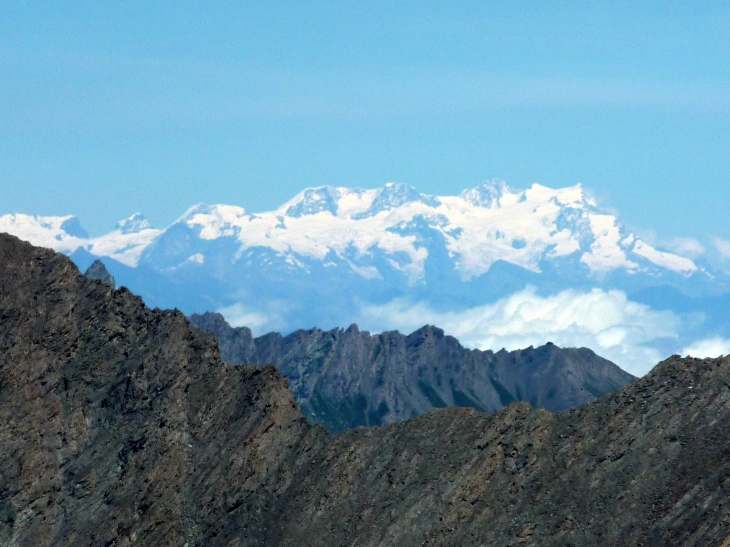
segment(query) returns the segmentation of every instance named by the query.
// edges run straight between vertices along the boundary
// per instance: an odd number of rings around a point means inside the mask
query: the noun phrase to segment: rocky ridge
[[[412,420],[377,428],[353,429],[335,437],[304,420],[284,380],[274,367],[233,366],[223,362],[213,337],[189,326],[182,313],[147,309],[139,298],[82,276],[67,258],[0,235],[0,544],[10,546],[290,546],[375,545],[658,546],[728,545],[730,541],[730,359],[668,359],[631,386],[568,412],[553,413],[518,402],[494,415],[463,408],[438,409]]]
[[[435,408],[454,406],[468,407],[483,411],[495,412],[515,401],[528,401],[532,406],[554,411],[567,410],[628,385],[637,379],[587,348],[560,348],[550,343],[538,348],[499,352],[472,350],[462,347],[457,339],[432,326],[426,326],[406,336],[396,331],[373,335],[352,325],[347,329],[319,330],[299,330],[286,336],[273,332],[255,339],[247,327],[232,328],[220,314],[210,313],[190,315],[191,324],[217,337],[223,359],[231,363],[274,364],[286,379],[305,417],[336,432],[352,427],[381,425],[414,417]]]

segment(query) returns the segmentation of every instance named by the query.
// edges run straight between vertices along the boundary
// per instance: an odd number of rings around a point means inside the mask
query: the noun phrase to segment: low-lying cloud
[[[377,332],[393,330],[409,333],[428,323],[441,328],[448,334],[454,336],[466,347],[497,351],[503,348],[514,350],[552,342],[562,347],[587,347],[637,376],[645,375],[655,364],[673,353],[703,358],[730,354],[730,339],[710,335],[698,336],[698,317],[682,316],[671,311],[657,311],[646,305],[631,301],[624,292],[617,290],[606,291],[596,288],[589,291],[567,290],[548,296],[540,296],[534,288],[529,287],[495,302],[460,310],[444,310],[431,303],[400,297],[384,304],[361,303],[358,317],[354,318],[347,314],[332,320],[342,322],[341,328],[355,320],[362,329]],[[287,301],[271,301],[247,305],[239,303],[218,310],[232,326],[249,326],[256,336],[273,330],[289,332],[303,325],[296,324],[296,311]],[[324,328],[335,326],[319,325]]]
[[[692,259],[696,259],[701,257],[706,254],[707,250],[699,241],[693,238],[686,237],[686,238],[677,237],[659,244],[660,247],[664,247],[668,250],[678,255]]]
[[[257,335],[266,332],[285,329],[287,323],[283,314],[287,311],[287,307],[280,303],[272,302],[268,305],[266,310],[262,310],[247,306],[242,303],[236,303],[232,305],[218,309],[218,313],[222,314],[230,325],[234,327],[247,326]]]
[[[550,341],[562,347],[587,347],[636,375],[643,375],[665,356],[656,346],[677,338],[681,319],[673,313],[666,311],[656,311],[645,305],[630,301],[623,292],[594,289],[588,292],[567,290],[548,297],[539,296],[534,289],[528,288],[495,303],[479,306],[456,312],[438,311],[426,303],[397,299],[383,305],[367,305],[363,307],[361,321],[363,327],[375,331],[396,329],[409,332],[428,323],[439,327],[459,339],[462,344],[472,348],[498,350],[504,347],[509,350],[541,345]]]
[[[713,358],[728,355],[730,355],[730,340],[720,337],[713,337],[715,338],[706,339],[698,341],[682,349],[680,353],[683,356],[688,356],[700,358],[711,357]]]

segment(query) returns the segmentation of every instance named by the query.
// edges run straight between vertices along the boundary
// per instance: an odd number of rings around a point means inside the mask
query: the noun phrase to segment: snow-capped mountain
[[[237,247],[231,261],[239,261],[249,249],[270,249],[292,264],[306,267],[302,260],[316,260],[326,264],[333,258],[344,261],[352,271],[365,278],[380,278],[386,273],[371,263],[376,256],[382,256],[392,268],[403,273],[411,284],[425,278],[425,262],[429,256],[428,241],[438,237],[462,280],[467,281],[487,273],[495,262],[502,260],[539,274],[542,262],[571,256],[586,266],[587,275],[618,270],[659,274],[665,271],[688,276],[700,270],[690,259],[658,250],[620,228],[614,216],[601,213],[594,202],[586,197],[580,186],[554,190],[536,184],[528,190],[516,192],[500,182],[481,185],[458,196],[437,197],[421,195],[413,188],[404,184],[391,183],[380,189],[366,190],[330,187],[308,189],[273,212],[252,214],[240,207],[221,205],[210,206],[198,205],[187,211],[172,227],[184,226],[200,241],[229,240]],[[204,256],[197,252],[196,261],[204,260]]]
[[[34,216],[24,214],[10,214],[0,217],[0,231],[9,233],[34,244],[51,248],[69,254],[81,248],[98,257],[108,257],[128,266],[136,266],[141,253],[157,237],[162,234],[163,230],[152,229],[146,219],[140,214],[136,214],[128,219],[119,222],[113,231],[101,237],[90,238],[75,216],[52,217]]]
[[[153,229],[140,213],[120,222],[111,233],[91,239],[74,217],[36,217],[19,214],[0,216],[0,230],[71,255],[82,268],[97,257],[106,257],[107,268],[120,283],[143,295],[151,305],[180,308],[187,312],[222,310],[234,324],[246,323],[258,330],[267,328],[330,327],[377,316],[383,306],[408,301],[442,314],[457,314],[476,307],[493,304],[520,291],[531,290],[536,298],[548,298],[563,291],[621,291],[640,303],[654,297],[652,307],[672,311],[682,301],[727,292],[727,278],[686,257],[654,247],[621,225],[616,217],[603,211],[579,185],[555,190],[537,184],[518,192],[500,181],[492,181],[453,196],[428,196],[405,184],[391,183],[377,190],[324,187],[307,189],[274,211],[253,213],[234,205],[194,205],[167,229]],[[706,325],[713,316],[703,309],[705,319],[695,321]],[[377,327],[394,328],[384,318]],[[388,315],[402,324],[403,315]],[[613,338],[625,336],[614,330]]]
[[[191,237],[189,248],[217,240],[231,241],[235,249],[230,262],[241,261],[249,249],[267,249],[279,255],[288,263],[306,268],[305,261],[316,260],[328,265],[333,257],[342,261],[355,273],[365,278],[383,278],[384,272],[371,263],[376,256],[383,256],[388,264],[413,283],[424,279],[429,240],[440,239],[454,269],[465,282],[487,273],[496,261],[503,261],[539,274],[543,262],[571,256],[585,266],[587,275],[618,270],[659,275],[664,271],[689,276],[701,270],[691,259],[658,250],[620,227],[615,217],[601,212],[579,185],[555,190],[536,184],[526,191],[514,191],[502,182],[491,182],[463,192],[460,196],[433,197],[418,193],[412,186],[393,182],[374,190],[324,187],[305,190],[275,211],[253,214],[238,206],[200,204],[191,208],[167,230],[153,229],[140,213],[118,223],[112,233],[90,239],[75,217],[41,217],[18,214],[0,216],[0,230],[68,254],[81,247],[96,256],[106,256],[135,268],[144,255],[153,257],[156,245],[176,235],[182,227]],[[206,261],[203,252],[185,256],[185,248],[179,248],[177,266]]]

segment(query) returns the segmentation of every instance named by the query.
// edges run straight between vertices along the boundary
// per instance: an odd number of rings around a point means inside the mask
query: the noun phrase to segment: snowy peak
[[[190,208],[175,224],[184,224],[195,230],[200,238],[204,240],[211,240],[223,237],[237,237],[240,231],[240,225],[252,217],[242,207],[225,205],[207,205],[202,203]]]
[[[128,218],[117,223],[115,229],[119,230],[123,234],[127,234],[138,233],[144,230],[152,228],[150,224],[143,215],[139,213],[136,213]]]
[[[576,208],[583,208],[596,205],[586,197],[581,184],[570,187],[554,189],[535,183],[528,189],[521,191],[514,190],[502,180],[497,179],[485,182],[478,186],[464,191],[458,197],[475,206],[491,209],[510,206],[528,200],[535,203],[552,201],[561,206]]]
[[[163,231],[150,228],[144,217],[137,215],[119,223],[114,231],[99,237],[90,237],[74,216],[45,217],[20,214],[0,215],[0,231],[11,234],[37,245],[52,248],[60,252],[69,254],[81,248],[97,256],[108,256],[126,265],[136,266],[141,252]]]
[[[384,188],[378,190],[377,195],[368,209],[358,218],[363,218],[376,215],[384,211],[389,211],[410,203],[421,203],[434,208],[438,207],[441,203],[439,199],[435,197],[426,195],[420,193],[412,186],[402,183],[393,182],[386,184]]]
[[[285,211],[285,215],[294,218],[326,212],[334,216],[338,215],[338,203],[343,194],[342,189],[328,186],[313,188],[306,189],[292,200]]]
[[[75,250],[88,235],[75,216],[35,216],[24,214],[10,214],[0,217],[0,231],[13,235],[37,245],[67,252]]]
[[[523,197],[523,193],[514,192],[504,181],[496,179],[494,180],[485,182],[474,188],[462,192],[459,197],[471,204],[479,207],[490,208],[495,208],[501,206],[500,200],[506,195],[513,196],[518,196],[518,200]]]
[[[351,218],[357,220],[374,216],[382,212],[396,209],[410,203],[421,203],[436,208],[440,203],[438,198],[419,193],[414,187],[403,183],[392,182],[386,184],[383,188],[372,190],[326,186],[306,189],[278,210],[284,216],[294,218],[316,215],[320,213],[327,213],[333,216]]]

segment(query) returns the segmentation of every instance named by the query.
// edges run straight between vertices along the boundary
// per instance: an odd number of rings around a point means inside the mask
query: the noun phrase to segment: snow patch
[[[382,276],[378,270],[373,266],[359,266],[349,261],[349,265],[353,271],[365,279],[369,280],[378,279],[382,279]]]
[[[81,246],[96,256],[107,256],[124,264],[132,267],[136,267],[142,252],[163,231],[150,228],[141,228],[140,231],[126,233],[120,228],[102,236],[93,238],[81,237],[69,233],[63,228],[69,226],[69,220],[77,221],[72,224],[74,233],[79,234],[79,229],[83,230],[74,216],[45,217],[20,214],[11,214],[0,217],[0,231],[14,235],[35,245],[54,249],[59,252],[70,254]]]
[[[692,260],[669,253],[660,251],[637,239],[633,249],[634,253],[645,258],[651,262],[663,268],[683,274],[690,274],[699,270]]]
[[[590,214],[589,219],[594,241],[591,245],[591,250],[582,255],[581,262],[585,263],[592,271],[608,271],[620,268],[635,270],[639,265],[628,260],[626,254],[619,244],[621,240],[621,235],[614,216],[605,214]]]
[[[204,264],[205,260],[205,256],[204,255],[200,253],[196,253],[196,254],[190,256],[186,261],[186,263],[203,264]]]

